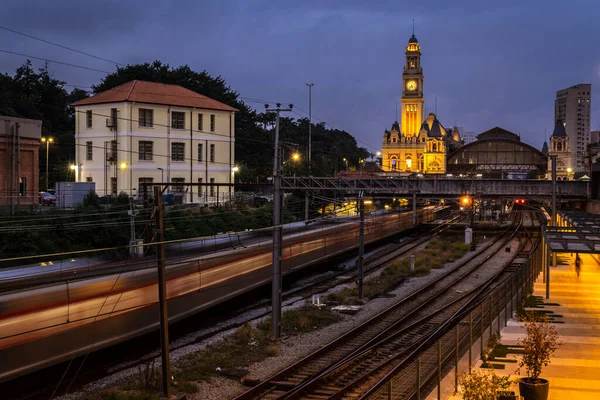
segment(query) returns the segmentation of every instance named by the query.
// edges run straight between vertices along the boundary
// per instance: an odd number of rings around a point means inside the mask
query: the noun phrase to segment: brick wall
[[[12,178],[12,159],[13,151],[12,144],[7,136],[0,136],[0,205],[21,204],[39,204],[39,153],[40,141],[37,139],[32,139],[21,137],[20,142],[20,157],[16,157],[20,164],[20,177],[17,172],[18,168],[16,162],[14,171],[15,177],[14,182]],[[19,196],[20,192],[19,178],[24,178],[25,186],[25,192]]]

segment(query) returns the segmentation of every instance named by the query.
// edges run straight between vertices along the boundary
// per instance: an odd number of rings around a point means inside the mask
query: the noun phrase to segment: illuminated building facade
[[[439,122],[434,113],[431,113],[424,119],[423,74],[421,66],[421,54],[419,44],[414,34],[409,39],[405,52],[406,58],[402,79],[403,85],[401,101],[401,125],[396,121],[392,126],[391,130],[386,130],[383,137],[382,156],[382,170],[389,172],[410,172],[438,174],[443,174],[446,170],[446,156],[450,149],[460,146],[460,135],[458,129],[448,130]]]

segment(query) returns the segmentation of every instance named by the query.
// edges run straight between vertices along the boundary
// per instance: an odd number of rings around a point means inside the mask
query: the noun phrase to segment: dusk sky
[[[579,83],[592,83],[592,130],[600,129],[600,29],[597,22],[600,6],[598,1],[415,1],[320,0],[288,1],[123,1],[3,0],[0,25],[123,64],[160,60],[174,66],[188,64],[192,69],[220,76],[252,106],[262,111],[262,100],[295,104],[301,117],[308,108],[308,90],[305,83],[313,81],[313,117],[333,127],[348,131],[373,153],[380,148],[383,131],[390,128],[396,117],[397,101],[401,94],[405,46],[412,32],[412,19],[421,49],[427,111],[433,111],[436,97],[438,118],[447,128],[456,124],[477,133],[498,125],[521,135],[523,140],[540,148],[546,131],[552,133],[554,98],[557,90]],[[0,49],[113,72],[114,64],[69,51],[0,29]],[[91,86],[98,83],[105,74],[51,63],[50,67],[56,77],[71,85]],[[11,74],[26,58],[0,52],[0,72]],[[42,66],[44,61],[32,60],[36,67]]]

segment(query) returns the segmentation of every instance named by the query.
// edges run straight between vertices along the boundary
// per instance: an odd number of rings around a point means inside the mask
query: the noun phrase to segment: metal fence
[[[454,379],[454,392],[458,391],[459,376],[470,371],[473,364],[477,359],[477,350],[481,354],[486,347],[491,334],[498,332],[506,325],[520,303],[526,289],[531,288],[536,278],[542,270],[542,253],[541,246],[536,246],[530,257],[524,263],[513,262],[498,285],[488,291],[440,328],[435,335],[417,347],[406,360],[391,371],[365,394],[361,399],[389,400],[394,399],[425,399],[430,392],[437,390],[437,399],[442,397],[442,378],[447,375],[446,379]]]

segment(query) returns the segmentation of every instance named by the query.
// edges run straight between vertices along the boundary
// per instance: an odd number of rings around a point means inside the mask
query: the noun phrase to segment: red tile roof
[[[238,111],[237,109],[178,85],[160,83],[136,80],[133,80],[100,93],[88,98],[80,100],[74,103],[73,106],[78,106],[117,102],[136,102],[187,107],[192,107],[216,110],[231,111]]]

